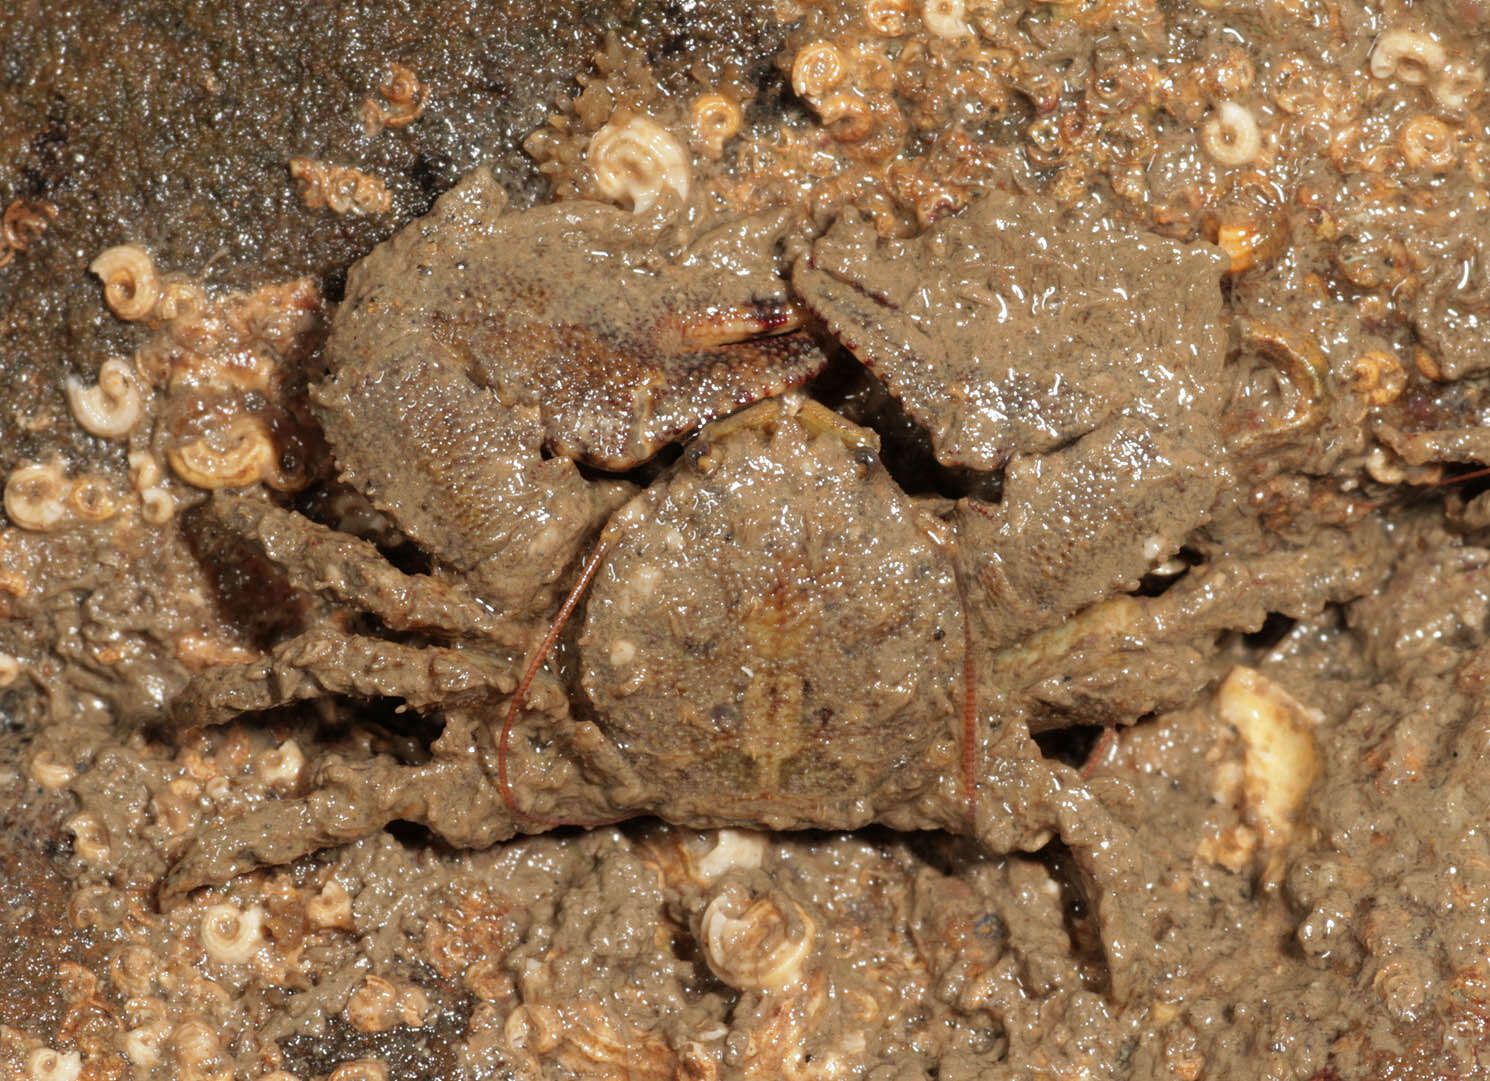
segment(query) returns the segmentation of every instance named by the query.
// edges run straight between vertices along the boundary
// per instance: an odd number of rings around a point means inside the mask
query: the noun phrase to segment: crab
[[[1214,253],[1108,227],[1096,246],[1051,208],[991,196],[911,241],[884,241],[849,211],[781,273],[791,214],[773,211],[690,239],[669,218],[576,201],[513,213],[493,178],[479,170],[353,270],[328,343],[329,376],[312,394],[340,473],[431,558],[429,574],[398,571],[373,544],[251,494],[218,494],[204,513],[258,547],[300,589],[377,619],[378,631],[358,634],[330,617],[275,645],[259,660],[202,673],[173,706],[181,725],[215,724],[307,698],[391,698],[444,719],[428,763],[323,757],[307,792],[214,826],[168,874],[166,896],[362,837],[397,819],[422,823],[455,846],[485,846],[522,832],[650,815],[692,827],[941,829],[968,835],[990,852],[1037,848],[1059,833],[1088,879],[1115,985],[1135,978],[1129,961],[1145,931],[1103,900],[1143,886],[1141,859],[1070,768],[1046,761],[995,679],[1007,650],[1135,583],[1204,520],[1221,479],[1213,465],[1221,260]],[[802,389],[838,342],[896,397],[944,465],[1003,480],[1001,500],[908,493],[886,466],[879,433],[832,410]],[[812,311],[817,335],[798,328]]]

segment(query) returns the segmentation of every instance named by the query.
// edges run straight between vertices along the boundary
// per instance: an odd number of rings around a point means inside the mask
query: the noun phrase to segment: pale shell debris
[[[160,525],[170,521],[176,511],[176,500],[168,491],[159,487],[150,487],[140,493],[142,518],[149,524]]]
[[[305,764],[305,756],[294,739],[287,739],[278,747],[259,756],[256,772],[260,779],[268,786],[280,791],[286,791],[298,784]]]
[[[1221,719],[1237,730],[1244,744],[1244,793],[1269,842],[1282,843],[1292,832],[1294,815],[1304,800],[1318,772],[1319,762],[1312,730],[1323,718],[1321,714],[1301,704],[1271,679],[1253,669],[1241,666],[1233,668],[1216,692],[1216,706]]]
[[[1253,161],[1261,151],[1262,145],[1261,133],[1255,118],[1249,109],[1234,102],[1222,102],[1216,108],[1216,113],[1203,125],[1200,138],[1202,147],[1211,158],[1221,165],[1231,167],[1244,165]]]
[[[77,1081],[81,1074],[82,1064],[81,1055],[75,1051],[62,1053],[50,1048],[36,1048],[26,1057],[26,1075],[29,1081]]]
[[[1444,48],[1425,33],[1405,28],[1398,28],[1384,33],[1378,38],[1372,51],[1369,63],[1371,75],[1381,79],[1393,77],[1407,84],[1420,85],[1428,82],[1444,68],[1447,58]]]
[[[253,417],[238,417],[221,436],[220,449],[210,444],[206,438],[198,438],[167,451],[167,458],[174,472],[189,484],[202,489],[240,488],[256,484],[274,471],[276,453],[273,442],[261,423]]]
[[[75,770],[69,765],[58,760],[53,750],[44,748],[36,753],[31,760],[28,770],[30,777],[43,788],[52,791],[58,791],[65,787],[75,776]]]
[[[142,398],[130,362],[117,357],[104,362],[100,369],[96,385],[89,387],[71,375],[65,380],[64,389],[69,406],[78,424],[91,434],[104,438],[119,439],[126,438],[139,422],[143,414]]]
[[[75,815],[64,823],[64,829],[74,834],[74,851],[85,861],[96,866],[106,864],[112,855],[109,833],[103,821],[90,812],[82,812]]]
[[[61,462],[56,460],[46,463],[23,463],[8,475],[4,490],[3,503],[6,514],[18,527],[33,531],[49,531],[63,523],[68,516],[66,501],[72,489],[72,482],[66,477]]]
[[[752,902],[748,891],[735,882],[725,886],[708,904],[701,919],[699,936],[707,963],[716,976],[731,987],[743,990],[778,990],[799,980],[814,944],[815,928],[811,919],[798,903],[774,890]]]
[[[600,191],[607,199],[628,204],[637,212],[647,211],[669,190],[676,193],[680,201],[686,201],[691,186],[691,166],[688,154],[679,140],[664,128],[645,116],[623,114],[614,118],[594,134],[588,146],[587,159]]]
[[[971,29],[966,19],[966,7],[965,0],[925,0],[922,11],[922,18],[928,30],[935,36],[946,39],[965,37],[971,35]]]
[[[115,315],[127,321],[143,320],[152,313],[159,295],[159,283],[152,259],[144,249],[132,243],[112,247],[99,254],[89,266],[90,271],[100,278],[104,285],[106,304]]]
[[[203,945],[211,959],[219,963],[240,964],[249,961],[266,942],[262,932],[264,911],[255,905],[243,911],[233,905],[224,903],[212,906],[204,914],[200,923],[200,935]]]
[[[731,869],[754,869],[762,866],[767,846],[767,837],[760,832],[732,829],[719,829],[716,836],[716,842],[709,852],[693,863],[693,870],[697,878],[706,883],[712,882]]]
[[[380,1059],[364,1058],[341,1064],[333,1070],[329,1076],[328,1081],[387,1081],[388,1073],[386,1065]]]

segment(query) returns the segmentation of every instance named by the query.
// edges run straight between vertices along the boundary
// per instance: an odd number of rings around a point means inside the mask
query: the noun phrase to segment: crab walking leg
[[[411,646],[322,627],[309,631],[278,645],[262,660],[211,669],[193,680],[171,705],[174,721],[181,727],[227,723],[242,714],[337,694],[363,698],[400,698],[415,708],[436,708],[510,694],[517,682],[513,660],[468,649]]]
[[[406,574],[391,565],[370,542],[328,528],[264,500],[219,494],[210,502],[208,512],[214,522],[257,545],[271,561],[285,570],[292,585],[305,592],[327,594],[334,599],[374,614],[391,629],[399,631],[432,629],[451,634],[479,636],[502,646],[520,647],[524,640],[520,623],[501,617],[458,586],[428,576]]]
[[[319,770],[318,789],[305,798],[275,802],[210,830],[199,838],[167,875],[160,890],[164,906],[198,886],[221,883],[262,866],[283,864],[320,849],[345,844],[370,836],[394,820],[420,823],[457,847],[482,848],[515,835],[521,828],[487,784],[482,768],[475,760],[436,762],[416,767],[401,766],[385,758],[351,764],[334,758]]]
[[[1130,829],[1117,820],[1071,768],[1045,759],[1031,736],[1022,711],[1001,695],[993,695],[980,714],[983,734],[981,793],[974,839],[994,856],[1043,848],[1055,834],[1070,849],[1082,879],[1083,892],[1097,921],[1113,995],[1121,1002],[1142,981],[1147,971],[1146,949],[1155,939],[1147,917],[1153,906],[1131,903],[1151,889],[1142,854]]]

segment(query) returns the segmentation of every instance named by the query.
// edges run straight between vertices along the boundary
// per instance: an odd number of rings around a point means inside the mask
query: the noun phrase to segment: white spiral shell
[[[680,201],[686,200],[691,184],[691,161],[683,144],[671,133],[647,117],[619,114],[592,136],[587,153],[587,160],[595,176],[597,187],[607,199],[630,205],[636,212],[644,212],[654,206],[666,190],[675,191]]]

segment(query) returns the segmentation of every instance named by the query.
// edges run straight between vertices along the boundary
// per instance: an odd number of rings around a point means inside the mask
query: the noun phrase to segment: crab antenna
[[[615,533],[609,526],[602,534],[587,559],[579,576],[552,622],[546,634],[529,660],[525,671],[511,698],[503,723],[498,745],[497,768],[499,790],[504,804],[514,814],[527,818],[540,818],[517,807],[509,782],[507,767],[507,753],[512,728],[524,698],[533,680],[546,661],[564,627],[613,543]]]
[[[1427,482],[1430,486],[1444,486],[1468,480],[1477,479],[1490,475],[1490,468],[1482,468],[1470,472]]]

